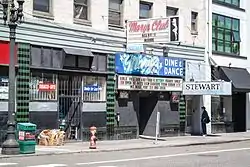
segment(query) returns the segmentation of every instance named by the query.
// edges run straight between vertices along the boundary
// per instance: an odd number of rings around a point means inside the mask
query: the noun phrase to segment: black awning
[[[79,56],[94,57],[93,53],[89,50],[79,49],[67,48],[63,48],[64,51],[66,55],[72,55]]]
[[[63,66],[64,69],[77,69],[86,70],[90,71],[91,70],[92,62],[93,64],[94,54],[89,50],[80,49],[68,48],[63,48],[63,50],[65,54]]]
[[[242,68],[224,67],[219,67],[220,77],[220,79],[222,79],[226,81],[232,81],[233,89],[234,92],[250,92],[250,75],[247,69]]]

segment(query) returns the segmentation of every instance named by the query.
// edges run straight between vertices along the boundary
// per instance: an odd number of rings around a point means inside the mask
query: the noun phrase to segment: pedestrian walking
[[[202,129],[202,135],[205,136],[207,135],[206,123],[207,125],[210,121],[210,119],[207,112],[205,107],[203,107],[205,106],[201,107],[202,111],[201,121]]]

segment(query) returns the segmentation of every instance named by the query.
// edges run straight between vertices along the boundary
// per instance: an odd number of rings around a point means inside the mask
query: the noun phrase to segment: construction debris
[[[38,144],[40,145],[47,146],[60,146],[64,145],[65,139],[65,132],[58,129],[54,129],[50,130],[51,129],[46,129],[44,130],[39,134],[38,139],[39,140]]]

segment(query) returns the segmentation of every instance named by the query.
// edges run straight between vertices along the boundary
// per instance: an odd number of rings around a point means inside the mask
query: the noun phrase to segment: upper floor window
[[[34,0],[33,3],[33,10],[35,11],[47,13],[51,13],[52,3],[51,1],[53,0]]]
[[[74,0],[74,18],[77,19],[83,20],[87,20],[89,19],[88,12],[88,0]]]
[[[167,11],[166,15],[167,17],[179,15],[178,14],[179,9],[177,8],[167,6]]]
[[[238,7],[240,7],[240,0],[213,0],[213,1],[226,4]]]
[[[239,55],[240,53],[240,20],[238,19],[233,18],[221,15],[215,14],[213,14],[212,25],[212,36],[213,50],[216,51],[230,53]]]
[[[140,1],[140,6],[139,15],[139,19],[144,19],[151,18],[152,16],[152,8],[153,4],[151,3],[146,2],[142,1]]]
[[[122,0],[109,0],[109,17],[108,21],[109,25],[113,25],[120,26],[122,25]]]
[[[193,12],[192,10],[191,15],[191,32],[193,33],[198,31],[198,27],[197,29],[198,25],[197,27],[198,23],[198,13],[197,12]]]

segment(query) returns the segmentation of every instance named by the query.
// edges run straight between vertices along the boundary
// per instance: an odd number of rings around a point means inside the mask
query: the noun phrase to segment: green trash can
[[[35,153],[36,142],[35,133],[36,129],[36,125],[31,123],[18,123],[17,126],[17,138],[19,145],[20,149],[20,153],[23,154],[30,154]]]

